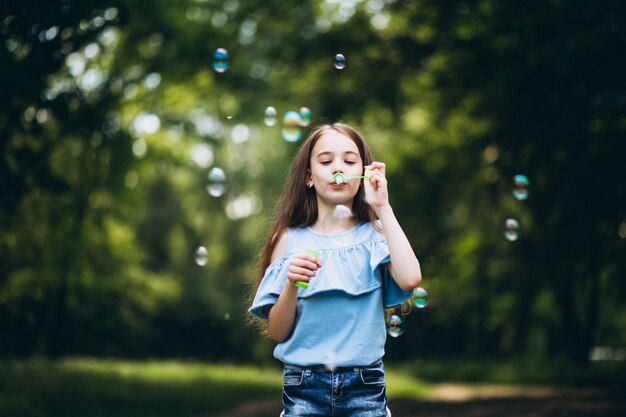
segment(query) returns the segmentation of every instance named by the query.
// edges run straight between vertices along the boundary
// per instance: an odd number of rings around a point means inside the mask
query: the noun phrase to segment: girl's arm
[[[308,281],[315,275],[315,271],[321,266],[320,262],[310,255],[305,253],[300,253],[291,257],[289,264],[286,284],[277,301],[270,309],[268,317],[268,331],[271,338],[280,343],[286,340],[292,332],[295,320],[298,289],[294,284],[297,281]],[[276,245],[272,254],[272,261],[286,254],[286,232],[283,232]]]
[[[368,202],[372,207],[376,213],[382,224],[383,230],[390,252],[391,261],[389,271],[400,288],[404,290],[410,290],[416,288],[420,283],[422,279],[420,265],[412,248],[393,211],[388,199],[387,181],[384,175],[385,168],[385,164],[378,162],[374,162],[366,168],[372,171],[369,178],[369,185],[366,185],[366,197]]]
[[[384,234],[388,244],[391,258],[389,270],[397,284],[404,290],[411,290],[417,287],[420,283],[422,279],[420,265],[408,240],[396,218],[391,206],[387,205],[376,212],[382,224]]]

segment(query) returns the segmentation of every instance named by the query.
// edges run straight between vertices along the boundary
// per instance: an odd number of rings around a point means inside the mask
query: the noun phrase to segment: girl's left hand
[[[367,203],[376,211],[383,208],[389,204],[388,197],[387,181],[385,177],[385,163],[375,161],[371,164],[364,167],[366,170],[371,171],[369,175],[369,181],[365,180],[364,182],[365,198]]]

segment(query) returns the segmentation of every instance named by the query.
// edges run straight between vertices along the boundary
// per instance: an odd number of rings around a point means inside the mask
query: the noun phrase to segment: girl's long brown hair
[[[323,134],[333,130],[343,134],[352,140],[356,145],[364,165],[369,165],[373,161],[370,149],[360,133],[354,128],[346,124],[337,122],[330,124],[321,125],[312,130],[300,147],[291,164],[282,193],[274,209],[272,225],[268,232],[263,249],[258,257],[255,279],[251,281],[250,301],[252,301],[267,268],[271,262],[271,257],[278,239],[287,228],[302,228],[310,226],[317,220],[318,212],[315,188],[307,188],[307,172],[310,167],[311,152],[316,143]],[[374,222],[377,218],[373,210],[364,200],[364,190],[361,186],[353,201],[352,213],[358,222]]]

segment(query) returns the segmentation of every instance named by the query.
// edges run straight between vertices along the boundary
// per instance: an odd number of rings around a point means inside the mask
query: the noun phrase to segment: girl
[[[292,164],[260,261],[256,292],[249,312],[261,319],[266,319],[269,336],[278,343],[273,356],[284,363],[282,396],[285,417],[313,416],[385,417],[387,413],[384,374],[382,359],[386,337],[384,309],[403,303],[421,281],[420,265],[389,203],[384,163],[373,161],[369,148],[358,131],[346,124],[336,123],[317,127],[302,144]],[[337,207],[343,207],[354,215],[335,215]]]

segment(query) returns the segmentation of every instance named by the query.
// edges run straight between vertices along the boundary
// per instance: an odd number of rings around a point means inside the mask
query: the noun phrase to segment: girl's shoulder
[[[278,259],[286,255],[287,251],[287,237],[288,231],[284,230],[276,234],[272,238],[275,242],[271,257],[271,263]]]

